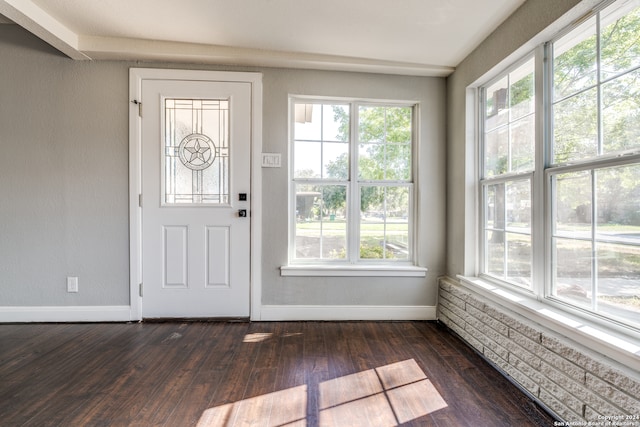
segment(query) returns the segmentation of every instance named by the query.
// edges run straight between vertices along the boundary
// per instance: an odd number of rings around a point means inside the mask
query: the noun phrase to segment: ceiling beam
[[[203,44],[127,38],[80,36],[78,48],[95,60],[134,60],[235,65],[262,67],[291,68],[346,71],[417,76],[445,77],[452,73],[456,68],[450,67],[408,62],[381,60],[333,55],[278,51]]]
[[[78,49],[78,35],[32,2],[31,0],[0,0],[0,13],[71,58],[77,60],[89,60],[90,58]]]

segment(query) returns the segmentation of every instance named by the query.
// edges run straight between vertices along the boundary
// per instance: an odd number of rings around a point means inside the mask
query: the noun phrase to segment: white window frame
[[[552,270],[551,262],[552,208],[551,174],[570,171],[596,169],[640,163],[640,149],[566,164],[553,165],[551,161],[552,115],[551,107],[552,60],[544,60],[552,53],[549,45],[574,28],[570,23],[564,30],[547,38],[548,42],[543,44],[541,34],[521,49],[517,56],[512,56],[508,66],[500,65],[467,89],[467,103],[468,107],[466,124],[472,131],[467,133],[467,140],[475,155],[467,157],[467,165],[475,170],[474,195],[469,201],[475,200],[475,209],[467,211],[466,229],[470,233],[466,241],[467,247],[472,249],[465,260],[465,274],[457,276],[463,286],[521,315],[604,354],[632,368],[640,369],[640,327],[577,306],[553,297],[551,288]],[[530,58],[532,49],[535,57],[536,132],[535,160],[536,165],[532,180],[532,287],[528,289],[482,274],[484,235],[482,183],[483,167],[484,107],[482,89]],[[606,0],[590,12],[595,14],[614,3]]]
[[[417,210],[418,143],[419,121],[419,103],[414,101],[345,98],[337,97],[313,97],[293,95],[289,97],[289,204],[288,211],[289,237],[288,264],[281,267],[281,276],[353,276],[386,277],[425,277],[427,269],[416,265],[418,258],[416,236],[419,217]],[[326,104],[349,105],[350,121],[349,178],[346,182],[348,221],[347,225],[348,255],[345,260],[319,259],[308,260],[295,258],[295,233],[296,229],[295,212],[296,203],[293,154],[294,147],[295,103]],[[410,180],[369,181],[357,179],[358,143],[357,135],[358,109],[362,106],[387,107],[412,107],[411,176]],[[359,259],[359,231],[360,206],[357,201],[360,197],[360,188],[369,183],[375,186],[387,186],[392,185],[407,186],[411,194],[409,205],[410,218],[409,223],[409,240],[410,256],[408,260],[377,259]],[[327,185],[332,181],[326,181]]]

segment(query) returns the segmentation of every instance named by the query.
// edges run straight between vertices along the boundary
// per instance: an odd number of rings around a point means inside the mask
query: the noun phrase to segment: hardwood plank
[[[193,380],[183,392],[183,396],[179,403],[167,419],[164,425],[171,426],[186,425],[184,426],[196,425],[206,412],[215,409],[210,405],[213,396],[230,366],[234,363],[234,358],[242,343],[237,337],[244,334],[248,327],[246,324],[230,324],[218,323],[213,325],[213,334],[203,337],[204,342],[201,349],[206,354],[206,358],[194,374]]]

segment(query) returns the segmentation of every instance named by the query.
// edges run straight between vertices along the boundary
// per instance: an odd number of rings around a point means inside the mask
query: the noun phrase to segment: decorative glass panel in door
[[[164,99],[165,131],[163,166],[163,205],[186,204],[229,205],[229,99]]]

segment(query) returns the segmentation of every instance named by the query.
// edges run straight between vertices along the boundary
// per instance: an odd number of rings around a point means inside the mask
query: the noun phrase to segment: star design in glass
[[[206,162],[205,155],[211,149],[207,144],[201,145],[199,139],[195,139],[195,144],[192,146],[185,146],[184,150],[192,154],[188,162],[193,163],[194,160],[199,160],[204,163]]]

